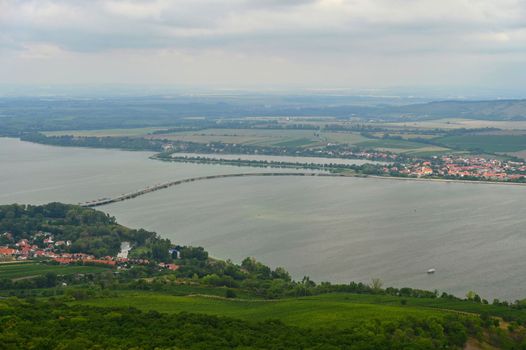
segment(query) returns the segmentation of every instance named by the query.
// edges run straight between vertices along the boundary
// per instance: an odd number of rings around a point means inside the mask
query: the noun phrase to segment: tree
[[[54,287],[57,283],[57,276],[55,273],[49,272],[50,273],[46,273],[45,277],[46,281],[46,286],[49,287]]]
[[[234,290],[230,289],[227,289],[225,293],[225,297],[228,298],[236,298],[237,296]]]
[[[182,259],[194,259],[201,260],[203,261],[208,259],[208,252],[205,251],[204,248],[200,247],[181,247],[180,254]]]
[[[169,251],[171,245],[169,240],[163,240],[152,244],[151,248],[152,258],[155,260],[163,262],[167,262],[171,261],[171,255]]]
[[[370,285],[373,291],[376,293],[380,291],[381,291],[382,285],[383,287],[383,282],[378,278],[373,278]]]

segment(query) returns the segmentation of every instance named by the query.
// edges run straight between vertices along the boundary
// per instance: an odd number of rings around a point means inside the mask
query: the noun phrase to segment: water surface
[[[238,262],[246,256],[254,256],[271,266],[285,266],[297,279],[307,274],[318,281],[348,282],[352,280],[370,282],[371,278],[380,278],[386,285],[407,286],[431,290],[437,289],[461,296],[473,289],[488,299],[496,297],[513,300],[526,296],[526,208],[526,187],[495,185],[447,183],[351,178],[262,177],[254,178],[217,179],[175,187],[126,202],[114,204],[102,208],[118,218],[120,222],[133,227],[141,226],[159,232],[176,242],[203,246],[215,256],[223,258],[229,257]],[[425,274],[430,267],[438,271],[433,275]]]
[[[451,292],[461,296],[473,289],[489,300],[494,297],[512,300],[526,296],[526,187],[517,186],[386,180],[379,179],[295,177],[249,177],[219,179],[189,183],[99,208],[115,216],[122,224],[154,230],[180,244],[201,245],[218,258],[230,258],[238,262],[246,256],[253,256],[272,266],[285,266],[297,279],[307,274],[318,281],[327,280],[338,282],[359,281],[368,282],[373,278],[381,278],[386,285],[407,286]],[[103,197],[109,197],[159,183],[203,175],[266,171],[268,169],[217,165],[164,162],[147,159],[152,153],[44,146],[0,137],[0,203],[44,203],[52,201],[75,203]],[[425,273],[428,268],[436,268],[436,274],[430,276]]]

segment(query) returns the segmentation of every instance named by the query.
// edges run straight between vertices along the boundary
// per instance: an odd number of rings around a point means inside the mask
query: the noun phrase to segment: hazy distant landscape
[[[420,1],[360,0],[229,1],[221,0],[44,0],[0,0],[0,349],[79,350],[277,350],[413,350],[446,349],[463,350],[526,349],[526,195],[526,5],[518,0]]]
[[[417,323],[438,322],[443,327],[458,327],[439,336],[422,334],[423,338],[446,344],[504,344],[520,337],[524,320],[523,236],[523,193],[526,189],[526,120],[521,101],[453,101],[403,105],[372,102],[350,105],[352,98],[342,99],[342,105],[327,104],[327,98],[272,96],[273,105],[263,105],[271,97],[253,94],[248,102],[245,96],[230,96],[222,103],[215,97],[155,97],[100,99],[1,98],[0,103],[0,163],[8,165],[0,175],[2,203],[32,203],[28,206],[0,206],[1,243],[0,294],[36,297],[44,303],[57,300],[88,315],[91,307],[136,308],[142,312],[161,311],[168,321],[184,312],[197,313],[187,327],[197,327],[217,316],[227,316],[242,322],[234,329],[241,330],[245,322],[259,321],[262,334],[272,332],[263,325],[278,311],[282,332],[293,340],[293,327],[307,329],[329,324],[360,337],[364,330],[356,325],[378,319],[400,325],[410,319]],[[6,307],[26,312],[8,300]],[[503,326],[509,329],[492,340]],[[334,330],[328,332],[341,345]],[[125,243],[130,251],[119,251]],[[119,271],[111,278],[108,271]],[[417,341],[410,335],[408,344]]]

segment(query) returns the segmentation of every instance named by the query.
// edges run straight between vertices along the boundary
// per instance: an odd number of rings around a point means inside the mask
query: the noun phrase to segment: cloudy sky
[[[162,84],[230,88],[278,87],[329,88],[375,88],[417,86],[430,86],[520,88],[526,81],[526,1],[522,0],[157,0],[147,1],[79,0],[49,1],[0,0],[0,84]]]

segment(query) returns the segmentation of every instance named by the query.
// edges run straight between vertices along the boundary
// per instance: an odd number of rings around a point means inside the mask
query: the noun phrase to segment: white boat
[[[433,274],[437,271],[433,268],[427,270],[427,274]]]

